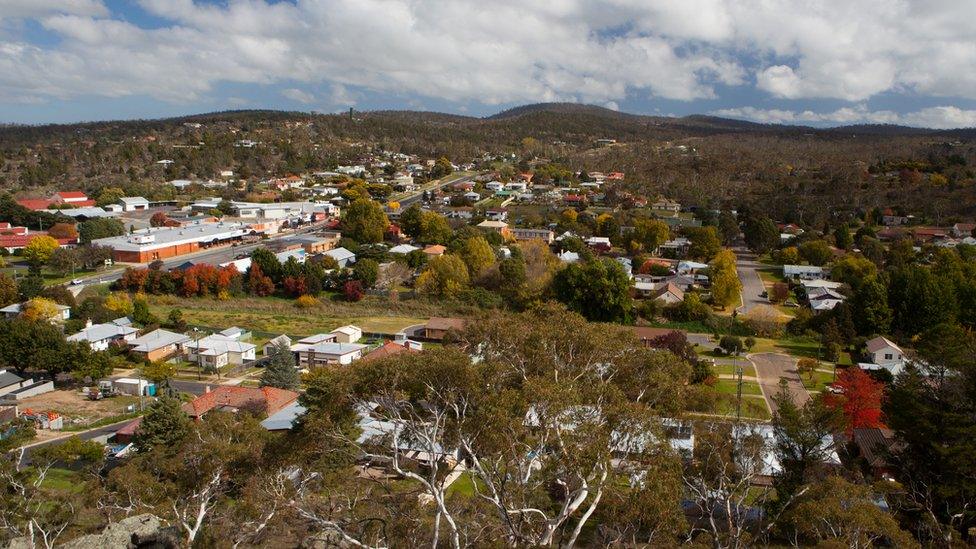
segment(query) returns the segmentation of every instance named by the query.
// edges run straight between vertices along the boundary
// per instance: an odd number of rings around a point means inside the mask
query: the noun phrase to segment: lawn
[[[277,298],[258,298],[248,297],[223,301],[206,298],[181,299],[170,296],[150,296],[150,311],[159,318],[166,318],[171,309],[179,308],[188,325],[217,330],[232,326],[240,326],[251,330],[256,338],[287,334],[291,336],[305,336],[330,331],[342,325],[355,324],[367,332],[394,334],[408,326],[426,323],[431,316],[466,316],[474,311],[447,304],[408,300],[394,301],[372,295],[357,303],[323,299],[319,306],[307,309],[296,308],[293,300]]]
[[[835,377],[833,372],[826,372],[817,370],[812,373],[812,378],[801,374],[801,378],[805,388],[810,391],[815,392],[820,392],[828,385],[834,382]],[[823,368],[829,365],[824,365]]]
[[[86,488],[81,473],[64,468],[52,467],[48,471],[41,485],[43,487],[52,490],[68,492],[77,492]]]
[[[730,363],[720,363],[715,365],[711,368],[716,375],[733,375],[736,373]],[[756,372],[754,366],[745,360],[737,361],[736,366],[742,368],[744,377],[756,377]]]
[[[737,381],[732,379],[719,379],[712,387],[718,394],[737,395]],[[762,392],[758,383],[750,381],[743,381],[742,388],[742,395],[762,396]]]
[[[765,399],[758,397],[744,395],[742,401],[741,416],[744,418],[770,421],[772,416],[766,404]],[[715,408],[715,413],[734,417],[736,413],[736,399],[734,394],[730,395],[721,394],[716,401]]]

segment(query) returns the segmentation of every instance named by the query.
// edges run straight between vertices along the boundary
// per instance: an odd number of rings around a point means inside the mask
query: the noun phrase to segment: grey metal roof
[[[0,370],[0,388],[2,388],[17,384],[25,380],[12,372],[4,370]]]

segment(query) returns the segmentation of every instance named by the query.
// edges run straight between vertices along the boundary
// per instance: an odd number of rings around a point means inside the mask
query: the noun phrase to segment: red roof
[[[361,359],[364,360],[373,360],[390,357],[402,353],[415,353],[420,351],[392,341],[388,341],[378,348],[370,352]]]
[[[88,199],[87,195],[83,192],[77,191],[62,191],[55,194],[65,200],[70,199],[75,199],[79,198],[87,200]]]
[[[192,417],[197,418],[216,408],[227,407],[237,409],[252,409],[271,415],[279,411],[296,400],[300,394],[293,391],[271,387],[254,388],[230,386],[220,386],[183,405],[183,410]]]
[[[17,201],[17,203],[31,210],[41,210],[48,209],[52,202],[51,200],[47,199],[22,199]]]
[[[37,232],[30,234],[22,234],[0,235],[0,247],[5,248],[21,248],[27,246],[31,240],[37,237],[46,235],[47,233]],[[57,239],[60,246],[70,245],[76,243],[76,239]]]

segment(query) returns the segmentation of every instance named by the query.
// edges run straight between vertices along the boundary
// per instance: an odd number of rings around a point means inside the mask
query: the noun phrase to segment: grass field
[[[720,394],[726,394],[734,396],[737,392],[737,381],[730,379],[719,379],[712,388]],[[749,381],[743,381],[742,395],[762,396],[762,392],[758,383]]]
[[[805,388],[810,391],[819,392],[834,381],[834,375],[832,372],[814,371],[812,377],[808,377],[802,374],[801,378]],[[821,367],[827,367],[830,365],[825,365]]]
[[[717,364],[712,367],[713,372],[717,375],[732,375],[736,373],[731,364],[723,364]],[[754,366],[745,360],[737,361],[736,367],[742,367],[743,371],[743,376],[748,377],[756,377],[756,372]]]
[[[751,419],[764,420],[770,420],[772,416],[768,408],[764,399],[760,397],[744,395],[742,401],[742,417]],[[734,417],[736,412],[736,399],[734,394],[729,395],[721,394],[716,402],[716,413]]]
[[[408,300],[393,302],[384,298],[370,296],[360,302],[356,303],[323,300],[319,306],[307,309],[296,308],[293,300],[277,298],[256,298],[248,297],[223,301],[206,298],[178,298],[170,296],[150,296],[150,311],[159,318],[166,318],[171,309],[177,308],[182,311],[184,320],[191,325],[221,328],[239,326],[258,332],[303,336],[330,331],[342,325],[353,324],[368,332],[393,334],[408,326],[425,323],[432,316],[465,316],[474,312],[458,306]]]

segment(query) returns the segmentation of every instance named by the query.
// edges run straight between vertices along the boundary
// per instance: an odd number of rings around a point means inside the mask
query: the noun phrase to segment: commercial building
[[[241,239],[253,231],[249,225],[241,223],[211,223],[199,222],[180,227],[170,227],[152,228],[135,231],[131,234],[93,240],[94,244],[113,248],[113,260],[118,262],[143,263],[174,257],[195,252],[201,249],[219,245]]]

